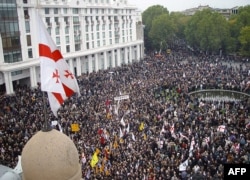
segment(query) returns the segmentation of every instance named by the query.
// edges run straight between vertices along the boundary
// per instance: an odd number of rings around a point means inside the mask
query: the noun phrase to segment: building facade
[[[207,5],[203,6],[199,6],[195,8],[185,9],[187,10],[182,11],[182,13],[188,16],[190,16],[194,15],[197,11],[201,11],[205,9],[209,9],[213,11],[217,12],[222,15],[228,20],[230,17],[230,16],[238,13],[238,8],[240,7],[236,6],[238,7],[228,8],[230,9],[226,8],[213,8]]]
[[[107,69],[141,60],[144,55],[143,27],[141,19],[141,14],[136,7],[127,3],[127,0],[31,0],[1,0],[0,6],[0,89],[8,94],[14,93],[17,86],[24,84],[35,88],[40,81],[40,66],[38,51],[38,29],[34,17],[37,10],[41,16],[49,33],[69,65],[71,70],[76,76],[80,76],[85,73],[89,73],[103,69]]]

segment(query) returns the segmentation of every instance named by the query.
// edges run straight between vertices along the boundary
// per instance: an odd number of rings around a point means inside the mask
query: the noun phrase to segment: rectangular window
[[[98,31],[97,34],[97,39],[100,39],[100,35]]]
[[[29,21],[25,21],[25,25],[26,33],[30,33],[30,25]]]
[[[91,33],[91,40],[94,40],[94,33]]]
[[[69,36],[66,36],[65,38],[66,44],[69,44],[70,40],[69,42]]]
[[[59,23],[59,18],[58,17],[54,17],[54,20],[57,26]]]
[[[79,17],[78,16],[74,16],[73,19],[73,23],[75,24],[79,24]]]
[[[49,14],[49,8],[44,8],[45,14]]]
[[[85,31],[88,32],[88,27],[90,26],[86,25],[85,27]]]
[[[105,39],[105,32],[102,32],[102,38]]]
[[[86,41],[89,41],[89,34],[86,34]]]
[[[96,31],[99,31],[99,24],[97,24],[96,27]]]
[[[80,44],[75,44],[75,51],[80,51],[81,50],[80,46],[81,48]]]
[[[69,18],[68,17],[64,17],[64,21],[66,25],[69,25]]]
[[[65,34],[69,34],[69,26],[66,26],[65,29]]]
[[[74,14],[78,14],[79,13],[79,9],[78,8],[74,8],[72,9],[73,13]]]
[[[104,32],[105,28],[105,24],[102,25],[102,29]]]
[[[56,37],[56,45],[60,45],[60,37]]]
[[[51,35],[51,27],[48,27],[47,30],[50,35]]]
[[[58,8],[54,8],[54,14],[58,14]]]
[[[70,52],[70,45],[66,45],[66,52]]]
[[[100,40],[98,40],[97,43],[97,47],[100,47]]]
[[[47,25],[50,26],[51,26],[50,17],[46,17],[45,20]]]
[[[31,46],[31,36],[29,35],[26,36],[27,42],[27,46]]]
[[[79,43],[81,39],[80,36],[76,35],[74,37],[76,43]]]
[[[33,58],[33,53],[31,48],[29,48],[28,51],[28,58]]]
[[[57,27],[55,29],[55,34],[58,35],[60,34],[60,29],[61,28]]]
[[[29,16],[28,9],[24,9],[24,15],[25,19],[29,19]]]
[[[103,46],[107,45],[106,44],[106,40],[104,38],[103,42]]]
[[[67,14],[68,9],[67,8],[63,8],[63,13],[66,14]]]
[[[119,42],[119,38],[116,38],[115,41],[116,44],[120,43]]]

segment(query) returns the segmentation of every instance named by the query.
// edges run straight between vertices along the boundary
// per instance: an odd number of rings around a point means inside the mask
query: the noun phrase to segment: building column
[[[0,35],[0,63],[4,63],[4,56],[3,53],[4,55],[3,51],[2,42],[1,32]]]
[[[132,58],[133,52],[132,51],[133,49],[130,45],[129,48],[129,62],[132,63],[133,57]]]
[[[89,73],[92,73],[93,72],[92,63],[92,55],[88,55],[88,59],[87,57],[88,63],[88,67]]]
[[[140,47],[141,52],[141,56],[143,56],[140,58],[144,59],[144,44],[141,44],[141,49]]]
[[[69,59],[68,62],[69,67],[70,71],[74,74],[73,60],[74,59]]]
[[[79,56],[76,60],[77,76],[81,76],[82,72],[81,69],[82,71],[81,64],[81,60]]]
[[[97,72],[99,69],[99,60],[98,62],[99,57],[98,59],[99,54],[98,53],[94,55],[95,57],[95,71]]]
[[[33,88],[37,87],[37,83],[36,72],[36,68],[37,67],[33,66],[29,68],[30,72],[30,77],[31,87]]]
[[[116,52],[117,54],[117,65],[120,66],[121,66],[121,49],[119,47]]]
[[[141,45],[139,43],[137,46],[137,56],[136,61],[140,61],[141,57],[141,47],[140,49]]]
[[[111,60],[112,58],[111,62],[112,62],[111,66],[112,68],[115,67],[116,63],[115,65],[115,54],[114,50],[115,49],[111,50]]]
[[[128,47],[125,47],[124,50],[124,60],[125,64],[128,64]]]
[[[13,94],[14,93],[12,80],[11,73],[12,72],[4,72],[3,75],[4,73],[4,77],[6,92],[6,94]]]
[[[103,52],[104,60],[104,70],[108,69],[107,68],[107,51],[105,51]]]

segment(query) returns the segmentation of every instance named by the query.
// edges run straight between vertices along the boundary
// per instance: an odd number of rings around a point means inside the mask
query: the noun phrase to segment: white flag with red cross
[[[51,109],[55,116],[57,116],[57,112],[66,99],[67,99],[75,93],[79,93],[77,94],[80,95],[79,87],[76,79],[74,75],[71,71],[67,63],[63,57],[61,53],[57,48],[54,42],[50,36],[41,18],[37,12],[36,21],[38,23],[39,45],[39,56],[40,62],[41,84],[41,91],[47,91]]]

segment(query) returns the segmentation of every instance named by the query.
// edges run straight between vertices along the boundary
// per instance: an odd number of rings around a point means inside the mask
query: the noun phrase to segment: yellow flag
[[[72,132],[76,132],[80,131],[79,124],[75,123],[73,124],[71,124],[71,130]]]
[[[99,158],[98,160],[98,156],[96,152],[95,152],[93,156],[92,157],[90,164],[92,168],[94,168],[98,162]]]
[[[144,128],[144,123],[142,121],[139,127],[139,129],[141,132]]]

